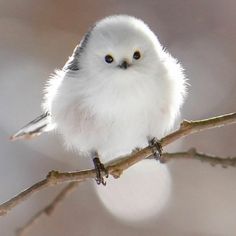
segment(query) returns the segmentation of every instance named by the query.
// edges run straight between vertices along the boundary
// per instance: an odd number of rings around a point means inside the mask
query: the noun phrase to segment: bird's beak
[[[122,69],[126,69],[131,65],[125,60],[124,59],[121,63],[120,65],[119,63],[119,67]]]

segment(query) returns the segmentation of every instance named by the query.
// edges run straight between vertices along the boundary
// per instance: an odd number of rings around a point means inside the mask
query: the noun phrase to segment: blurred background
[[[144,20],[158,36],[161,42],[173,56],[181,62],[191,85],[188,97],[182,111],[182,117],[186,119],[200,119],[235,111],[236,95],[235,91],[236,85],[236,26],[236,2],[232,0],[174,0],[85,0],[43,0],[39,1],[19,0],[12,1],[0,0],[0,194],[0,203],[44,177],[50,169],[64,170],[77,170],[76,154],[64,150],[57,135],[48,134],[31,141],[9,142],[8,137],[23,125],[40,114],[43,88],[48,77],[54,69],[62,67],[75,46],[89,27],[96,21],[108,15],[117,14],[130,14]],[[236,235],[235,221],[236,217],[236,184],[236,169],[231,167],[226,169],[191,160],[168,162],[172,183],[172,192],[167,206],[157,218],[138,226],[127,224],[109,214],[97,197],[91,182],[85,183],[60,206],[51,217],[44,217],[31,229],[28,235],[64,236],[91,235],[131,235],[199,236],[206,235],[215,236]],[[191,147],[196,147],[200,151],[226,157],[236,155],[236,125],[189,136],[179,143],[177,150],[186,150]],[[0,236],[13,236],[16,229],[23,225],[37,211],[50,202],[61,187],[55,187],[36,194],[5,216],[0,218]]]

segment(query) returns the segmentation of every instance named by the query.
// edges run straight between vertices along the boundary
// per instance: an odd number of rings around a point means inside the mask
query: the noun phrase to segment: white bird
[[[97,183],[105,183],[99,172],[104,169],[98,158],[99,156],[103,162],[108,161],[120,155],[129,153],[136,148],[146,146],[148,141],[155,137],[160,138],[171,129],[178,114],[186,93],[186,80],[181,66],[161,45],[156,36],[143,21],[132,16],[116,15],[103,19],[95,24],[85,35],[61,71],[57,70],[51,77],[46,86],[44,100],[42,106],[45,113],[24,127],[12,137],[13,140],[37,135],[55,129],[62,135],[66,146],[77,151],[82,155],[92,157],[97,168]]]

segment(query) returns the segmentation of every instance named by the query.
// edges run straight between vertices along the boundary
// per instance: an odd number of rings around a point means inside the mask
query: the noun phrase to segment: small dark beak
[[[121,61],[123,62],[118,66],[122,69],[126,69],[130,66],[128,62],[124,60],[125,61]]]

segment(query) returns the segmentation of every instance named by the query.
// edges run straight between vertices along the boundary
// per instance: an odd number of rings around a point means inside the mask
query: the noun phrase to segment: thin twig
[[[17,205],[22,202],[33,194],[47,187],[65,182],[80,181],[78,182],[85,181],[90,178],[96,178],[96,173],[94,169],[81,171],[60,173],[56,171],[51,171],[45,179],[35,184],[31,187],[20,193],[13,198],[0,205],[0,215],[4,215]],[[191,121],[186,121],[186,120],[182,122],[179,129],[163,138],[160,141],[161,145],[165,146],[175,141],[180,138],[187,136],[187,135],[209,129],[231,124],[236,123],[236,113],[231,113],[225,115],[203,120]],[[153,148],[147,146],[139,151],[131,154],[124,157],[119,158],[105,166],[110,174],[117,178],[121,175],[123,171],[138,162],[146,158],[147,158],[153,154]],[[104,176],[107,173],[103,173]]]
[[[75,190],[79,184],[79,182],[71,182],[59,193],[51,203],[41,210],[34,215],[24,226],[17,230],[17,235],[19,236],[23,236],[26,232],[30,230],[30,228],[44,215],[48,215],[49,217],[62,202],[65,198]]]
[[[230,166],[235,167],[236,165],[236,157],[225,157],[225,158],[207,154],[197,152],[195,148],[191,148],[186,152],[168,153],[164,153],[161,158],[161,162],[164,163],[168,162],[168,161],[177,159],[184,159],[184,160],[188,159],[192,160],[193,159],[208,163],[212,166],[220,165],[225,168]]]
[[[213,128],[216,128],[231,124],[236,123],[236,111],[235,113],[231,113],[207,119],[202,120],[190,121],[185,120],[181,123],[180,128],[176,131],[168,135],[161,139],[161,143],[163,147],[175,141],[180,138],[184,137],[190,134],[196,133],[201,131]]]
[[[197,151],[193,148],[186,152],[168,153],[163,153],[161,160],[162,163],[165,163],[175,159],[194,159],[199,160],[203,162],[206,162],[213,166],[218,165],[220,165],[225,168],[229,166],[235,166],[236,164],[236,157],[230,158],[231,157],[223,158],[219,157],[205,154],[196,152]],[[50,204],[43,209],[41,210],[32,217],[31,218],[28,222],[17,231],[17,236],[21,236],[25,235],[26,232],[30,230],[35,223],[39,221],[42,216],[46,214],[51,215],[60,204],[66,197],[69,194],[75,190],[79,183],[80,182],[72,182],[65,187]]]

